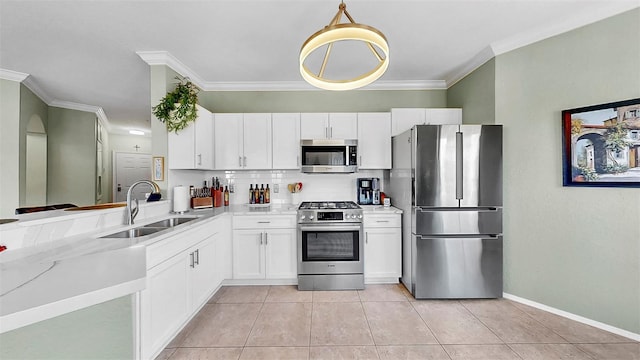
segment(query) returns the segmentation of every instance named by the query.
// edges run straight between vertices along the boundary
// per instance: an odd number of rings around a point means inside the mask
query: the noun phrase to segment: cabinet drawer
[[[252,215],[246,215],[244,216],[233,216],[233,229],[253,229],[276,228],[296,228],[296,215],[272,215],[268,216],[260,215],[256,216]]]
[[[401,214],[383,215],[376,215],[364,214],[364,221],[363,225],[365,228],[380,227],[386,227],[384,228],[393,227],[401,227]]]
[[[208,220],[205,221],[190,229],[179,232],[155,243],[147,247],[147,269],[150,269],[167,259],[185,250],[194,245],[198,242],[219,231],[209,225],[212,223]]]

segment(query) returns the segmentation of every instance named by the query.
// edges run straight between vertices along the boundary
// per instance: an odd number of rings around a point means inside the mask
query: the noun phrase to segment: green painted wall
[[[491,59],[464,78],[452,86],[447,91],[447,107],[458,108],[463,108],[463,123],[468,124],[495,124],[495,59]]]
[[[45,103],[25,86],[21,84],[20,89],[20,138],[19,151],[20,155],[19,188],[19,202],[21,206],[25,204],[26,200],[26,146],[27,126],[32,117],[38,117],[42,122],[46,130],[48,126],[48,105]],[[46,204],[38,204],[42,205]]]
[[[0,358],[8,360],[47,359],[69,360],[74,359],[134,359],[133,299],[131,295],[119,298],[17,329],[0,335]]]
[[[495,61],[495,105],[496,123],[504,124],[505,292],[538,302],[636,333],[640,333],[640,190],[628,188],[574,188],[562,186],[561,141],[561,110],[640,97],[640,8],[619,15],[498,56]]]
[[[72,203],[78,206],[91,205],[95,204],[96,190],[96,117],[94,113],[54,107],[50,107],[48,115],[48,161],[47,198],[48,204]]]
[[[210,111],[222,113],[245,112],[388,112],[391,108],[412,107],[447,107],[446,90],[387,91],[377,90],[362,90],[358,91],[333,92],[327,91],[271,91],[265,92],[255,91],[199,92],[199,104]]]
[[[168,66],[161,65],[150,66],[150,104],[152,108],[160,102],[160,101],[169,91],[173,91],[177,83],[176,76],[180,75]],[[168,186],[169,181],[168,176],[168,135],[165,124],[159,121],[156,117],[151,114],[151,127],[152,133],[151,146],[152,156],[160,156],[165,158],[165,172],[164,181],[156,181],[161,190],[162,198],[167,199],[171,197],[168,194]]]
[[[19,207],[19,178],[20,164],[19,160],[20,132],[20,83],[18,82],[0,79],[0,170],[0,212],[0,218],[9,218],[13,216],[16,208]]]

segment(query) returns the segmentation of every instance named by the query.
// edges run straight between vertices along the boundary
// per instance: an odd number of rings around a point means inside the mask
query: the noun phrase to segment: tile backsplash
[[[204,180],[211,181],[211,177],[218,177],[224,186],[233,185],[234,193],[230,194],[230,204],[246,204],[249,200],[249,185],[269,184],[271,191],[271,202],[275,204],[294,204],[304,201],[335,200],[347,200],[356,201],[356,179],[363,177],[376,177],[381,179],[381,191],[384,191],[385,181],[388,177],[388,171],[382,170],[362,170],[356,173],[346,174],[312,174],[302,173],[298,170],[233,171],[194,171],[188,170],[178,171],[172,170],[170,174],[170,187],[180,185],[201,187]],[[292,194],[287,189],[288,183],[303,182],[303,188],[300,193]],[[171,190],[168,198],[172,198]],[[275,186],[279,191],[275,193]]]

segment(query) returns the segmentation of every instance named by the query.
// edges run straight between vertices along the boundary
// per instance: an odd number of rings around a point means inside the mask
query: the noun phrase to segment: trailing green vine
[[[166,96],[162,99],[159,104],[153,107],[153,113],[157,119],[166,125],[167,131],[176,133],[186,127],[197,118],[197,107],[196,109],[198,88],[193,83],[188,80],[184,81],[177,77],[175,78],[180,81],[172,92],[168,92]]]

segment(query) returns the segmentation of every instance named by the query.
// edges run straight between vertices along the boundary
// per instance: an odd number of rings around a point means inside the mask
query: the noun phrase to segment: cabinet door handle
[[[195,261],[194,252],[193,252],[191,253],[190,254],[190,267],[193,268],[195,267]]]
[[[199,250],[198,248],[195,252],[195,264],[198,265],[199,265]]]
[[[264,244],[263,243],[263,233],[261,233],[260,236],[260,245]]]
[[[388,220],[376,220],[377,223],[387,223],[390,221]]]
[[[247,165],[247,157],[245,156],[243,157],[244,161],[244,166],[242,167],[246,167]]]
[[[368,244],[368,232],[365,232],[365,243]]]
[[[259,221],[256,223],[263,224],[268,224],[271,222],[269,221]]]
[[[332,127],[328,128],[330,129],[330,132],[329,137],[332,138]]]
[[[265,232],[265,245],[268,245],[268,233]]]
[[[196,155],[198,156],[198,165],[202,165],[202,155],[200,154]]]
[[[239,167],[242,167],[242,158],[243,157],[239,156]]]
[[[361,156],[360,154],[359,159],[358,165],[361,166],[362,164],[362,154]]]

